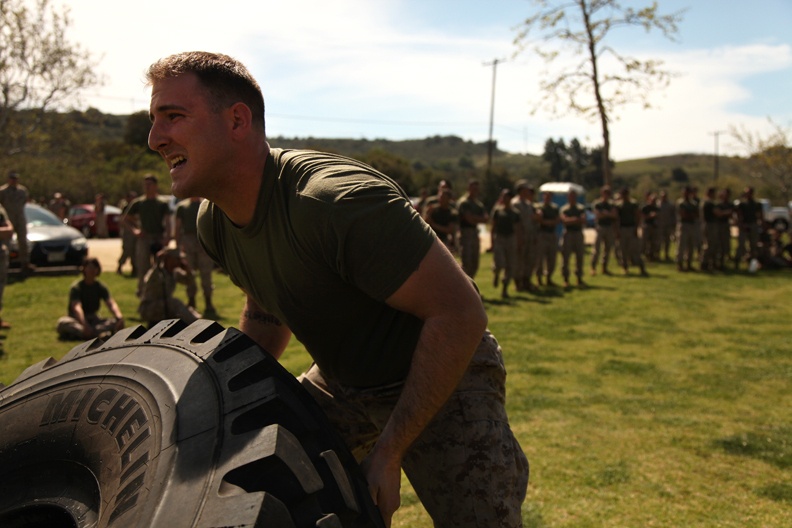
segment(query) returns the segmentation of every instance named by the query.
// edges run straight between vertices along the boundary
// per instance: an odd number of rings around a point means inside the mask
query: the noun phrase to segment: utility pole
[[[719,135],[724,131],[716,131],[711,133],[714,137],[714,183],[717,184],[719,176]]]
[[[493,151],[494,146],[493,141],[494,105],[495,107],[495,95],[496,77],[497,65],[504,60],[502,59],[495,59],[491,62],[483,64],[486,66],[492,66],[492,82],[491,97],[490,114],[489,129],[488,152],[486,174],[486,179],[490,180]]]

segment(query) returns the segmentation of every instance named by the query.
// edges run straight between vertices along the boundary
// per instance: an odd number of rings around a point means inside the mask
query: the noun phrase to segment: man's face
[[[208,102],[206,92],[195,75],[190,73],[158,81],[153,84],[150,109],[152,124],[149,136],[149,147],[159,153],[169,166],[172,180],[172,191],[175,196],[182,198],[197,196],[212,198],[214,189],[222,187],[227,161],[233,157],[228,147],[231,124],[227,111],[214,112]]]
[[[150,180],[144,180],[143,187],[145,195],[152,197],[158,195],[158,184]]]
[[[85,278],[93,279],[99,276],[99,269],[93,263],[89,263],[84,266],[82,271]]]

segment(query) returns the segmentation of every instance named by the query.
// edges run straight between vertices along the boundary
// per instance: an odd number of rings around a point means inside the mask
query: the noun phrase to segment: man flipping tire
[[[242,330],[278,359],[293,333],[304,345],[316,363],[302,378],[361,463],[373,498],[388,525],[398,505],[402,467],[437,527],[519,526],[528,477],[528,463],[510,428],[504,408],[505,371],[499,345],[486,330],[487,318],[478,291],[453,258],[412,207],[408,198],[392,179],[355,160],[316,152],[270,149],[265,133],[263,96],[257,83],[241,63],[225,55],[192,51],[164,58],[148,68],[147,80],[152,85],[149,146],[160,153],[170,168],[173,195],[205,197],[198,219],[199,241],[248,297],[239,323]]]

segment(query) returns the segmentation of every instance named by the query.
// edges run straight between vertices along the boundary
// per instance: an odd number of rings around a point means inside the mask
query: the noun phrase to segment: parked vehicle
[[[93,204],[79,204],[71,207],[68,212],[66,223],[70,226],[81,231],[86,238],[91,238],[96,236],[96,214]],[[110,205],[106,205],[105,210],[108,228],[108,235],[111,237],[119,237],[119,225],[122,215],[122,211],[117,207]]]
[[[790,207],[779,206],[773,207],[767,199],[761,199],[759,200],[762,205],[763,214],[765,222],[775,230],[784,232],[788,230],[790,226]]]
[[[63,223],[57,216],[47,209],[28,202],[25,206],[25,212],[27,223],[27,234],[30,263],[37,267],[56,266],[80,266],[88,251],[87,241],[81,232]],[[18,243],[15,235],[9,243],[9,263],[11,267],[20,267]]]

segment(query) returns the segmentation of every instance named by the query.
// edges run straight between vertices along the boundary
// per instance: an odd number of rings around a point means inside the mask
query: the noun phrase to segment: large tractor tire
[[[189,326],[171,319],[149,329],[129,328],[104,341],[94,340],[75,347],[61,361],[47,360],[27,368],[13,384],[0,391],[0,527],[84,528],[97,527],[181,528],[258,527],[295,528],[384,527],[358,466],[313,399],[287,371],[243,333],[203,319]]]

